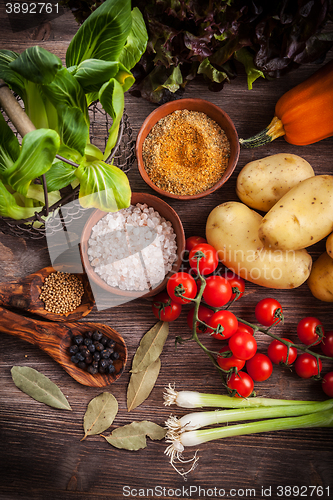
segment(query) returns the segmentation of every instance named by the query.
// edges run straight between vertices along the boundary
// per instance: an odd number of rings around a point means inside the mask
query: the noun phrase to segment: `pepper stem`
[[[245,148],[253,148],[258,147],[271,142],[277,138],[286,134],[284,129],[282,121],[276,116],[274,117],[268,126],[263,130],[257,134],[247,139],[240,138],[239,141],[240,145]]]

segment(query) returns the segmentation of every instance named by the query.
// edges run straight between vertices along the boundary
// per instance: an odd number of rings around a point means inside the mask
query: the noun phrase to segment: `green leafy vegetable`
[[[147,445],[146,436],[153,440],[160,440],[164,438],[167,430],[151,421],[142,421],[140,422],[132,422],[132,423],[116,429],[108,436],[103,436],[109,444],[117,448],[135,451],[146,447]]]
[[[70,43],[66,53],[66,65],[69,67],[77,65],[83,61],[92,58],[107,61],[112,61],[116,60],[121,52],[131,28],[131,2],[123,0],[109,0],[104,3],[97,9],[93,13],[83,24],[75,35]]]
[[[60,144],[58,135],[55,131],[48,129],[40,129],[29,132],[23,139],[21,152],[19,157],[13,165],[2,172],[1,176],[4,182],[11,186],[15,190],[21,194],[26,195],[29,187],[33,179],[45,173],[50,167]]]
[[[67,186],[76,179],[75,170],[77,169],[67,163],[60,161],[54,161],[50,169],[45,174],[48,191],[52,191],[59,190]]]
[[[113,79],[107,83],[103,86],[99,93],[99,98],[105,110],[109,113],[113,120],[112,126],[109,131],[109,136],[105,150],[104,155],[104,159],[107,159],[116,143],[121,119],[124,109],[124,92],[120,83]]]
[[[139,8],[143,14],[149,37],[146,51],[133,71],[136,81],[131,91],[155,103],[161,103],[170,99],[174,92],[182,92],[188,82],[198,75],[203,75],[210,90],[222,90],[224,84],[237,76],[238,67],[243,65],[246,72],[249,89],[258,77],[273,78],[279,77],[303,64],[323,60],[328,52],[333,46],[333,34],[331,26],[333,4],[328,0],[317,2],[286,0],[282,2],[267,2],[236,0],[219,2],[206,0],[186,0],[179,2],[172,0],[132,0],[132,7]],[[89,14],[89,8],[94,4],[94,0],[63,0],[73,10],[73,14],[81,19]],[[247,54],[241,52],[245,48]]]
[[[55,55],[43,48],[38,46],[34,46],[27,49],[9,64],[10,68],[12,69],[25,79],[37,84],[48,84],[52,82],[58,71],[62,66],[61,60]]]
[[[11,375],[16,386],[34,399],[38,401],[59,409],[72,410],[66,398],[56,384],[53,383],[49,378],[32,368],[24,366],[23,367],[15,366],[11,370]]]
[[[2,139],[0,143],[0,179],[1,177],[1,173],[12,166],[18,158],[20,153],[20,148],[19,141],[5,121],[1,113],[0,115],[0,136]]]
[[[99,160],[90,161],[84,160],[74,172],[80,183],[79,199],[83,207],[95,207],[105,211],[116,211],[122,208],[128,207],[130,203],[130,191],[128,178],[123,171],[116,167]]]
[[[9,192],[4,185],[0,179],[0,216],[7,217],[15,219],[28,218],[34,216],[36,209],[34,206],[30,206],[26,207],[18,204],[14,195]]]
[[[105,392],[92,399],[89,403],[84,418],[84,436],[81,441],[85,439],[89,435],[94,435],[99,434],[106,430],[112,423],[118,411],[118,403],[115,397],[109,393]]]
[[[22,218],[27,212],[19,210],[20,206],[41,210],[44,204],[41,198],[39,189],[29,190],[33,180],[45,175],[47,189],[54,201],[58,195],[58,190],[74,183],[80,182],[79,199],[84,207],[95,207],[105,211],[115,211],[130,206],[131,191],[127,176],[117,166],[105,164],[116,144],[124,108],[124,93],[129,90],[135,81],[131,69],[140,59],[146,48],[148,37],[142,15],[138,8],[131,11],[131,0],[106,0],[84,23],[73,38],[66,52],[66,68],[57,56],[38,46],[30,47],[20,54],[6,50],[0,50],[0,77],[22,98],[26,112],[37,129],[24,137],[21,147],[1,115],[0,127],[0,151],[1,213],[11,217]],[[90,122],[88,108],[93,99],[99,100],[104,110],[112,119],[105,151],[101,151],[90,143],[89,132]],[[78,169],[55,159],[56,154],[77,164]],[[36,193],[37,199],[31,199],[32,191]]]

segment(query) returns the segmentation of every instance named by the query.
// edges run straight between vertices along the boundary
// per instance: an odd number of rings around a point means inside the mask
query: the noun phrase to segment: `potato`
[[[206,225],[206,239],[217,251],[220,260],[230,269],[243,278],[259,285],[277,289],[288,289],[297,287],[307,280],[311,271],[312,259],[306,250],[288,252],[266,249],[258,237],[258,230],[261,222],[262,216],[245,205],[239,202],[227,202],[214,208],[208,217]]]
[[[333,233],[331,233],[328,237],[326,241],[326,251],[331,258],[333,258]]]
[[[325,251],[314,263],[309,277],[307,283],[314,297],[322,301],[327,302],[333,302],[333,259]]]
[[[280,153],[257,160],[252,161],[244,166],[238,176],[237,181],[236,192],[241,201],[250,207],[262,211],[266,212],[286,193],[293,187],[305,179],[315,175],[312,167],[305,159],[293,154]]]
[[[266,247],[283,250],[297,250],[306,248],[324,238],[333,230],[333,175],[319,175],[307,179],[295,186],[282,197],[267,213],[263,218],[259,228],[259,237]]]

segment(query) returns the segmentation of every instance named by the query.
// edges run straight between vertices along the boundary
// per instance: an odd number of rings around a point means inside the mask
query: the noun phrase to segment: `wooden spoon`
[[[84,287],[84,294],[82,298],[80,306],[73,311],[68,313],[62,314],[53,313],[46,310],[43,301],[39,298],[44,281],[47,276],[56,271],[53,267],[48,266],[19,280],[0,284],[0,305],[11,308],[23,310],[43,317],[53,321],[68,321],[77,320],[89,314],[94,305],[94,298],[90,287],[89,280],[86,274],[75,274],[81,281]],[[65,272],[65,268],[62,270]]]
[[[56,362],[60,364],[73,379],[84,385],[94,387],[103,387],[112,383],[120,377],[124,370],[127,359],[127,348],[125,342],[119,333],[112,328],[104,324],[88,322],[58,323],[36,320],[22,316],[0,307],[0,331],[20,338],[32,344],[36,345],[52,357]],[[78,368],[76,364],[71,361],[71,356],[69,352],[69,348],[71,344],[71,336],[81,334],[86,331],[92,331],[99,330],[106,336],[112,339],[116,342],[114,350],[119,353],[119,359],[114,361],[115,372],[111,374],[100,374],[92,375],[85,370]]]

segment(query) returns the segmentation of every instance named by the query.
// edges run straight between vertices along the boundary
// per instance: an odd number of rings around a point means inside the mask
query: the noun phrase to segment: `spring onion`
[[[168,445],[165,451],[166,455],[170,457],[170,463],[174,469],[186,479],[186,475],[194,469],[198,462],[197,451],[191,459],[185,460],[182,454],[186,447],[197,446],[206,442],[221,438],[273,431],[315,427],[333,427],[333,399],[319,402],[309,401],[284,400],[265,398],[256,398],[244,399],[221,395],[205,394],[194,391],[175,391],[174,387],[170,385],[164,395],[164,403],[167,407],[172,404],[188,408],[199,408],[204,406],[233,408],[225,410],[194,412],[179,418],[172,416],[166,421],[167,432],[165,438]],[[191,467],[185,472],[177,468],[176,463],[191,463]],[[213,425],[227,422],[226,426],[202,428]],[[228,425],[228,423],[242,420],[240,424]]]
[[[304,415],[320,411],[328,410],[333,408],[333,399],[320,402],[309,402],[308,404],[265,407],[259,407],[216,411],[196,412],[190,413],[180,418],[172,416],[165,422],[168,430],[169,436],[173,433],[181,434],[183,432],[187,432],[211,425],[246,420],[254,420],[260,418],[269,418],[284,417]]]
[[[309,401],[286,400],[258,397],[254,397],[246,399],[244,398],[230,397],[229,395],[211,394],[202,393],[195,391],[181,391],[177,392],[171,384],[166,389],[164,395],[164,405],[169,406],[175,404],[180,407],[187,408],[200,408],[204,407],[227,408],[262,407],[297,405],[309,404]]]
[[[177,434],[173,432],[166,436],[166,440],[171,443],[164,452],[174,459],[176,454],[178,458],[185,447],[194,446],[213,440],[227,437],[282,430],[287,430],[300,428],[321,427],[333,427],[333,411],[332,408],[328,410],[315,412],[310,414],[291,417],[272,419],[215,428],[202,429],[185,432]]]

